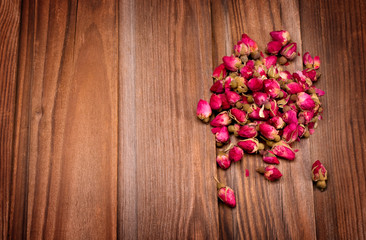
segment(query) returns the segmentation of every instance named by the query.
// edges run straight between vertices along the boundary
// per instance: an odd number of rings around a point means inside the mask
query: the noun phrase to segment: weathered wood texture
[[[0,238],[5,239],[8,232],[9,220],[10,191],[11,187],[10,187],[12,168],[13,138],[15,109],[16,85],[16,74],[18,55],[19,32],[20,20],[20,1],[5,0],[0,2]]]
[[[342,1],[249,1],[245,0],[165,1],[130,0],[111,1],[64,0],[13,1],[5,0],[0,3],[0,114],[1,239],[10,239],[278,239],[366,239],[365,120],[366,50],[366,5],[362,0]],[[221,61],[222,56],[231,54],[233,46],[245,32],[258,42],[261,50],[270,39],[269,31],[283,29],[289,30],[301,53],[309,51],[322,57],[321,71],[323,75],[316,85],[327,92],[322,99],[324,106],[324,119],[313,136],[294,146],[299,149],[295,162],[280,161],[279,169],[285,174],[279,182],[271,183],[255,172],[255,168],[263,164],[259,156],[248,156],[225,171],[217,168],[215,161],[215,142],[209,126],[202,124],[194,115],[199,98],[210,99],[211,72]],[[310,179],[311,163],[317,159],[321,159],[329,170],[329,187],[324,193],[315,189]],[[230,209],[217,201],[214,179],[216,175],[236,191],[237,208]],[[301,57],[287,69],[301,68]],[[245,169],[249,170],[250,176],[245,178]]]

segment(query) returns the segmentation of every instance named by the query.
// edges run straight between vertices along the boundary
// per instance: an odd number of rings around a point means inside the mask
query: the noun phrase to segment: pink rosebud
[[[210,98],[210,103],[209,103],[212,110],[218,110],[220,109],[222,105],[222,101],[219,95],[213,94],[212,94]]]
[[[228,126],[228,130],[230,133],[234,133],[235,136],[238,136],[238,131],[239,131],[241,126],[238,124],[232,124],[234,125],[230,125]]]
[[[253,67],[251,67],[247,65],[245,66],[242,68],[241,68],[240,72],[241,76],[245,78],[246,79],[250,79],[252,77],[254,70],[253,72]]]
[[[293,79],[293,78],[292,74],[288,71],[281,71],[279,74],[282,79],[285,80],[289,80]]]
[[[242,63],[240,59],[234,56],[224,56],[222,60],[223,60],[223,64],[225,65],[226,69],[228,69],[230,71],[236,72]]]
[[[323,190],[326,188],[327,172],[326,168],[323,165],[319,160],[318,160],[314,162],[312,166],[312,179],[315,183],[316,181],[316,186],[322,190]]]
[[[222,101],[222,109],[225,110],[230,109],[231,107],[231,106],[227,99],[225,94],[219,94],[219,96]]]
[[[215,133],[216,141],[216,142],[223,143],[225,143],[229,141],[229,134],[228,130],[226,126],[222,126],[224,127],[220,127],[212,128],[211,130],[214,135]]]
[[[227,73],[226,70],[225,66],[224,64],[220,64],[219,66],[214,69],[213,74],[213,78],[220,80],[225,78]]]
[[[219,152],[216,158],[216,161],[219,166],[223,169],[226,169],[230,167],[231,163],[231,161],[229,159],[228,155],[223,152]]]
[[[266,123],[263,123],[259,125],[259,131],[266,139],[271,140],[275,140],[279,141],[280,139],[279,135],[278,134],[278,130],[276,130],[276,128],[271,125]]]
[[[225,93],[226,97],[228,101],[231,106],[235,106],[236,102],[240,101],[241,100],[241,96],[237,93],[233,91],[226,90]]]
[[[223,80],[219,80],[217,81],[211,86],[210,90],[215,93],[223,93],[224,91],[224,84]]]
[[[285,122],[283,120],[280,116],[276,116],[272,117],[269,121],[269,123],[277,129],[281,129],[285,126]]]
[[[209,120],[210,115],[211,117],[212,112],[211,108],[207,101],[200,99],[197,106],[197,111],[196,113],[198,118],[203,121],[206,122],[210,121]]]
[[[298,114],[299,118],[299,122],[301,122],[303,124],[307,125],[311,120],[313,118],[314,114],[312,111],[309,111],[305,110],[307,111],[303,111]],[[301,121],[300,120],[301,118]]]
[[[268,119],[270,114],[269,115],[269,110],[265,110],[267,109],[257,107],[254,105],[255,107],[252,108],[253,111],[249,114],[249,118],[253,120],[266,120]]]
[[[282,137],[287,143],[291,143],[297,140],[298,136],[298,129],[297,124],[293,123],[291,123],[284,128],[283,132]]]
[[[240,140],[237,144],[239,147],[243,149],[246,153],[251,154],[255,153],[259,150],[264,149],[264,145],[258,142],[259,141],[255,138],[249,138],[251,139]]]
[[[286,85],[286,89],[289,94],[296,94],[304,91],[304,90],[303,86],[296,82],[291,82]]]
[[[273,79],[265,79],[263,82],[265,91],[271,98],[275,98],[280,94],[281,90],[280,84],[275,80]]]
[[[266,51],[270,54],[277,55],[281,49],[282,47],[282,43],[278,41],[272,41],[267,44]]]
[[[234,46],[234,52],[236,56],[244,56],[242,55],[248,56],[250,54],[250,50],[249,46],[248,46],[244,43],[240,41]]]
[[[300,124],[297,125],[298,137],[299,137],[298,140],[300,140],[299,138],[303,137],[306,131],[306,129],[304,125]]]
[[[260,107],[266,102],[267,102],[269,98],[267,94],[262,92],[254,92],[253,95],[252,94],[255,104],[256,104]]]
[[[210,122],[211,126],[216,127],[226,126],[230,124],[231,123],[231,119],[228,114],[228,112],[224,111],[220,113]]]
[[[315,91],[318,96],[319,97],[325,95],[325,92],[322,90],[318,88],[315,88]]]
[[[283,46],[287,44],[291,39],[289,32],[285,30],[280,30],[282,31],[274,31],[270,32],[270,34],[273,40],[280,42],[282,45]]]
[[[276,66],[277,58],[276,56],[269,56],[263,59],[264,64],[268,70],[271,66]]]
[[[294,160],[295,158],[295,153],[292,149],[286,142],[282,141],[281,141],[277,143],[272,147],[272,153],[279,157],[289,160]]]
[[[259,76],[259,78],[263,79],[267,78],[267,73],[265,67],[262,65],[257,65],[256,67],[255,65],[255,70],[253,74],[253,75],[258,76]]]
[[[277,157],[270,151],[266,151],[263,156],[263,160],[265,163],[272,164],[279,164],[279,161]]]
[[[317,74],[315,70],[313,69],[306,69],[302,71],[303,75],[310,79],[312,82],[316,82],[317,80],[317,76],[316,76]]]
[[[275,181],[281,178],[282,176],[281,172],[274,166],[268,166],[264,168],[263,167],[259,168],[256,169],[256,171],[262,174],[264,174],[265,178],[270,181]]]
[[[243,34],[242,37],[241,43],[242,42],[248,46],[249,46],[250,50],[250,52],[254,52],[258,50],[258,46],[256,42],[250,38],[247,34]]]
[[[303,56],[303,63],[306,67],[307,68],[312,68],[313,66],[314,61],[309,52],[306,52]]]
[[[291,110],[286,111],[282,116],[282,120],[283,119],[285,123],[289,124],[293,123],[297,124],[298,122],[297,115],[296,111],[295,111],[291,109]]]
[[[250,67],[248,68],[254,69],[255,64],[254,60],[249,60],[247,61],[245,66]]]
[[[249,89],[253,91],[253,92],[258,91],[260,91],[263,87],[263,80],[258,78],[253,78],[249,80],[247,84]]]
[[[216,182],[217,180],[218,197],[221,201],[230,207],[235,207],[236,205],[236,201],[234,191],[230,187],[226,186],[225,185],[221,183],[215,178]]]
[[[266,106],[268,109],[268,106],[269,106],[269,109],[270,117],[274,117],[277,116],[279,108],[276,101],[274,100],[270,100],[269,103],[271,105],[268,105],[267,104],[268,104],[267,102],[265,108]]]
[[[229,117],[236,121],[237,122],[242,125],[246,123],[247,121],[246,113],[245,112],[241,110],[236,108],[232,108],[229,112]]]
[[[315,107],[315,103],[311,96],[308,94],[304,92],[302,92],[297,94],[297,100],[296,102],[297,106],[303,110],[310,110],[314,108]]]
[[[225,78],[225,82],[224,87],[225,92],[228,91],[232,90],[231,89],[231,88],[230,84],[233,79],[231,76],[229,76]]]
[[[257,136],[257,134],[256,125],[254,124],[248,124],[246,125],[245,125],[241,127],[240,128],[238,132],[238,134],[240,137],[247,138],[253,138]]]
[[[297,54],[296,50],[297,52],[297,44],[294,42],[287,44],[281,51],[281,55],[285,57],[285,58],[289,60],[293,60],[296,56]]]
[[[320,60],[319,56],[315,56],[314,59],[314,69],[319,69],[320,65]]]
[[[239,161],[243,158],[244,154],[243,150],[237,146],[234,146],[231,150],[230,148],[229,154],[229,158],[230,160],[235,162]]]

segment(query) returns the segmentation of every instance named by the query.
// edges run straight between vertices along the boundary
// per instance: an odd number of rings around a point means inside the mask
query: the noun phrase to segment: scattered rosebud
[[[229,158],[230,160],[235,162],[239,161],[243,158],[244,154],[243,150],[237,146],[234,146],[234,147],[230,149],[229,154]]]
[[[244,125],[246,123],[247,119],[246,114],[245,112],[241,110],[236,108],[232,108],[229,112],[229,117],[236,121],[238,123],[242,125]]]
[[[241,140],[236,144],[241,148],[247,153],[251,154],[255,153],[259,150],[260,150],[264,149],[264,145],[258,141],[258,140],[254,138],[250,138],[250,139]]]
[[[279,164],[279,160],[278,159],[273,153],[274,152],[269,151],[265,151],[265,153],[263,155],[263,160],[265,163],[272,164]]]
[[[212,110],[216,110],[216,111],[220,109],[222,106],[222,101],[219,95],[213,94],[212,94],[210,99],[210,103],[209,104]]]
[[[223,63],[226,68],[227,69],[231,71],[236,72],[238,70],[242,63],[240,59],[234,56],[226,56],[222,58],[223,62]]]
[[[271,140],[279,141],[280,140],[280,136],[278,134],[278,130],[276,130],[276,128],[271,125],[266,123],[263,123],[259,125],[259,131],[266,139]]]
[[[227,154],[223,152],[219,152],[216,158],[216,161],[219,166],[223,169],[226,169],[230,167],[231,163]]]
[[[216,67],[213,73],[213,78],[217,79],[218,80],[224,79],[225,78],[227,73],[226,74],[226,69],[224,64],[221,64],[217,67]]]
[[[270,54],[277,55],[281,49],[282,47],[282,43],[278,41],[272,41],[267,44],[267,46],[266,51]]]
[[[289,32],[285,30],[280,30],[282,31],[274,31],[270,32],[270,34],[273,40],[280,42],[282,45],[283,46],[287,44],[291,39]]]
[[[314,61],[309,52],[306,52],[303,56],[303,64],[304,64],[306,68],[313,68]]]
[[[210,122],[211,126],[216,127],[226,126],[230,124],[231,122],[231,118],[229,117],[228,112],[225,111],[220,113]]]
[[[274,166],[270,165],[272,166],[263,167],[260,167],[256,169],[256,171],[262,174],[264,174],[265,178],[270,181],[275,181],[281,178],[282,176],[281,172]]]
[[[211,130],[214,135],[215,133],[216,141],[216,142],[220,143],[224,143],[228,142],[230,138],[228,130],[226,126],[223,126],[221,127],[212,128]]]
[[[236,201],[234,191],[230,187],[226,186],[218,181],[216,177],[215,179],[217,183],[218,196],[221,201],[230,207],[232,207],[232,208],[236,206]]]
[[[257,132],[255,124],[249,124],[245,125],[241,127],[240,128],[238,132],[238,134],[240,137],[247,138],[253,138],[257,136]]]
[[[293,60],[296,56],[297,54],[296,50],[297,52],[297,44],[295,42],[291,42],[293,43],[290,43],[284,47],[281,51],[281,55],[285,57],[285,58],[289,60]]]
[[[316,186],[323,191],[326,187],[327,173],[327,171],[323,165],[319,160],[318,160],[314,162],[312,166],[312,179],[315,183],[316,181]]]
[[[272,147],[272,153],[279,157],[289,160],[294,160],[295,158],[295,153],[290,146],[286,143],[282,141],[281,141],[277,143]]]
[[[301,92],[297,94],[297,100],[296,102],[297,106],[303,110],[310,110],[314,108],[315,107],[315,103],[311,96],[308,94],[304,92]]]
[[[207,101],[200,99],[197,106],[197,113],[196,113],[198,118],[206,123],[208,123],[212,112],[211,108]]]
[[[293,123],[291,123],[285,127],[283,131],[282,137],[287,143],[291,143],[297,140],[298,138],[298,129],[297,124]]]

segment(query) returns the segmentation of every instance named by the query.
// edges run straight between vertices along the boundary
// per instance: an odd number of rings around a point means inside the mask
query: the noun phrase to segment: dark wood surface
[[[62,1],[15,1],[5,0],[0,3],[0,113],[0,160],[1,212],[0,227],[2,239],[275,239],[366,239],[366,123],[365,119],[366,65],[366,3],[360,0],[344,1],[233,1],[146,1]],[[212,69],[221,62],[222,56],[231,54],[233,46],[244,32],[254,38],[262,49],[270,39],[269,31],[287,28],[301,53],[308,51],[321,57],[321,78],[316,85],[327,92],[322,99],[325,111],[323,120],[312,137],[295,145],[299,150],[295,162],[282,161],[279,168],[285,176],[277,183],[269,183],[254,171],[256,167],[263,164],[259,156],[248,156],[225,171],[216,167],[214,138],[208,127],[195,118],[196,104],[200,98],[209,99]],[[328,188],[324,193],[315,189],[310,178],[311,163],[319,158],[329,170]],[[230,209],[217,201],[214,175],[236,190],[237,208]],[[301,58],[297,59],[288,69],[301,68]],[[251,175],[245,177],[246,168]]]

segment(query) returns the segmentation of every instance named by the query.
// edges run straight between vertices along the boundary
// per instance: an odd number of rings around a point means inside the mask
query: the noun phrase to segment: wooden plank
[[[218,237],[218,222],[216,188],[213,177],[216,173],[214,139],[209,127],[202,124],[195,116],[197,103],[200,98],[209,99],[209,88],[212,82],[211,77],[212,70],[211,55],[210,1],[172,1],[168,2],[146,1],[136,1],[132,6],[122,1],[120,23],[121,36],[120,43],[120,97],[120,125],[119,202],[119,238],[124,239],[136,238],[141,239],[171,239],[204,238],[213,239]]]
[[[0,74],[0,144],[0,204],[0,238],[5,240],[8,234],[9,215],[11,180],[11,174],[13,147],[14,118],[15,114],[16,86],[16,74],[18,55],[19,32],[20,22],[20,1],[4,0],[0,5]]]
[[[13,180],[12,189],[10,239],[115,239],[117,230],[116,216],[117,206],[117,99],[118,63],[117,4],[112,1],[101,3],[97,1],[77,1],[69,2],[59,1],[23,1],[19,67],[18,74],[18,87]]]
[[[293,146],[300,149],[294,162],[282,161],[278,167],[284,176],[279,182],[273,183],[264,180],[264,178],[255,172],[255,167],[264,165],[260,156],[246,156],[242,162],[234,164],[227,171],[219,170],[219,177],[227,184],[233,187],[237,194],[237,207],[232,210],[221,204],[219,208],[220,228],[220,238],[229,239],[245,238],[252,239],[295,239],[301,236],[305,239],[314,239],[316,233],[314,217],[313,194],[312,184],[307,169],[311,168],[311,159],[309,159],[309,139],[302,142]],[[232,54],[232,47],[241,38],[241,33],[246,33],[258,43],[260,49],[265,50],[265,44],[271,40],[269,35],[269,31],[285,29],[290,32],[293,40],[298,43],[298,51],[301,51],[301,41],[299,11],[297,1],[236,1],[213,1],[212,6],[213,22],[213,40],[214,44],[213,53],[213,62],[215,67],[220,63],[223,56]],[[291,71],[295,69],[302,69],[301,58],[297,58],[287,69]],[[249,170],[250,174],[249,178],[245,178],[245,169]]]
[[[303,49],[321,57],[322,64],[321,68],[322,76],[318,84],[320,88],[326,91],[323,101],[325,106],[324,118],[311,141],[311,159],[323,161],[329,172],[328,188],[324,193],[316,190],[314,194],[317,232],[318,239],[366,239],[366,181],[365,177],[366,165],[366,137],[365,107],[366,101],[364,95],[366,91],[366,63],[365,59],[366,31],[365,25],[366,19],[366,5],[364,1],[300,1],[301,29],[303,40]]]

